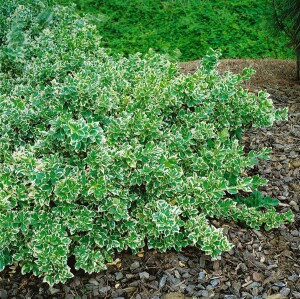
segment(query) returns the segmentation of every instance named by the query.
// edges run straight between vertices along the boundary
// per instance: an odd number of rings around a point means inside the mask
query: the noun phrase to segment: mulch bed
[[[17,265],[6,268],[0,275],[0,299],[33,298],[37,299],[48,298],[102,298],[173,299],[194,298],[259,299],[300,298],[300,214],[299,210],[300,200],[300,83],[294,80],[295,70],[295,61],[267,60],[222,60],[219,67],[221,72],[228,70],[239,72],[246,66],[252,65],[257,73],[245,86],[253,92],[264,89],[270,93],[276,107],[289,107],[289,121],[276,124],[272,127],[260,129],[251,129],[243,137],[243,143],[247,149],[258,149],[262,147],[273,147],[273,152],[269,161],[262,161],[251,171],[268,179],[269,183],[260,190],[263,194],[280,199],[279,211],[285,211],[291,208],[295,215],[295,223],[268,232],[249,229],[235,223],[224,223],[220,221],[214,221],[214,226],[223,227],[224,232],[235,246],[230,252],[223,254],[220,260],[212,261],[200,251],[189,247],[183,252],[178,253],[171,251],[163,254],[152,251],[146,251],[137,255],[123,253],[117,256],[115,263],[109,265],[107,271],[90,275],[79,272],[65,284],[56,285],[51,288],[39,278],[29,275],[22,276]],[[198,62],[181,63],[182,72],[191,72],[196,69]]]

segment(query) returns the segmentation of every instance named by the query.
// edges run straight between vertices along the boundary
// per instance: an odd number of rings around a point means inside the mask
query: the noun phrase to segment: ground
[[[175,299],[194,298],[259,299],[300,298],[300,214],[299,210],[300,200],[300,82],[295,82],[296,65],[293,60],[222,60],[219,66],[221,72],[228,70],[239,72],[245,67],[251,65],[257,71],[255,76],[244,85],[253,92],[263,89],[268,91],[276,107],[289,107],[289,120],[274,125],[273,127],[247,131],[243,138],[244,150],[255,149],[268,146],[274,148],[270,161],[261,161],[251,172],[257,173],[269,180],[268,184],[261,189],[262,193],[280,199],[279,211],[290,209],[295,213],[295,223],[267,232],[263,230],[258,231],[246,228],[236,223],[225,223],[214,221],[215,226],[224,227],[224,232],[235,246],[229,253],[224,253],[221,259],[213,262],[199,250],[188,248],[181,253],[169,252],[163,254],[149,251],[135,255],[124,253],[116,257],[116,262],[110,265],[107,271],[91,275],[78,272],[75,277],[63,285],[56,285],[51,288],[40,279],[30,275],[21,276],[18,266],[7,267],[0,275],[0,299],[32,298],[36,299],[49,298],[104,298]],[[196,68],[199,62],[181,63],[182,72],[193,72]]]

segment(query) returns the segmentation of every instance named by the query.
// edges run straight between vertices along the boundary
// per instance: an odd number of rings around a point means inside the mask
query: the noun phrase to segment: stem
[[[300,80],[300,44],[296,49],[297,64],[296,79],[299,80]]]
[[[272,1],[274,12],[275,20],[279,29],[283,31],[293,42],[294,40],[294,38],[287,29],[283,22],[285,18],[285,16],[280,17],[276,7],[276,3],[275,0]]]

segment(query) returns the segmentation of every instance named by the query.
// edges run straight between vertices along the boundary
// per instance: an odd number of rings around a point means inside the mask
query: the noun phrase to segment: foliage
[[[296,53],[297,59],[297,79],[300,80],[300,0],[273,0],[273,4],[275,19],[277,27],[285,33],[293,44]]]
[[[105,262],[112,260],[115,252],[130,249],[135,253],[145,246],[162,251],[173,248],[179,250],[187,246],[196,246],[215,258],[232,247],[220,229],[210,224],[211,217],[242,221],[251,227],[271,229],[293,219],[291,211],[280,215],[273,207],[263,212],[243,204],[239,205],[229,196],[241,190],[251,192],[267,181],[257,176],[247,177],[243,175],[245,169],[253,167],[261,157],[266,159],[271,150],[252,151],[246,155],[236,137],[246,128],[269,126],[276,120],[287,119],[287,110],[275,110],[266,92],[260,92],[257,97],[241,87],[241,83],[252,75],[253,70],[247,68],[240,76],[229,73],[219,74],[216,69],[219,54],[214,52],[204,57],[196,74],[182,75],[177,64],[169,61],[167,57],[150,52],[144,56],[137,54],[126,57],[112,55],[102,47],[96,28],[85,19],[77,17],[73,8],[51,7],[37,1],[32,5],[19,6],[16,1],[15,10],[8,10],[5,2],[0,5],[5,23],[0,53],[0,268],[18,261],[24,274],[31,271],[50,284],[64,281],[73,276],[67,263],[70,256],[75,256],[77,269],[81,268],[90,273],[105,269]]]
[[[275,199],[270,198],[272,197],[266,196],[262,196],[260,192],[256,190],[255,190],[250,197],[240,197],[238,195],[235,199],[235,201],[239,204],[244,204],[248,206],[249,207],[255,207],[259,209],[264,208],[266,209],[277,206],[279,204],[279,200]]]
[[[293,56],[292,52],[286,49],[286,39],[284,34],[277,32],[276,39],[271,36],[269,30],[269,21],[273,18],[272,11],[272,5],[270,1],[236,0],[229,1],[219,0],[168,0],[164,1],[152,0],[88,0],[56,0],[62,3],[75,2],[78,6],[79,10],[85,13],[89,11],[94,17],[94,21],[102,38],[103,45],[111,48],[114,52],[128,55],[136,52],[147,53],[149,48],[160,53],[170,53],[179,48],[181,54],[180,61],[186,61],[203,57],[210,48],[220,49],[224,57],[235,58],[263,58],[267,57],[280,58],[289,58]]]
[[[300,1],[298,0],[289,0],[285,1],[277,0],[273,0],[273,4],[275,11],[275,12],[277,19],[278,24],[287,34],[293,40],[295,39],[295,43],[298,44],[300,39]],[[298,41],[297,43],[296,41],[297,39]]]

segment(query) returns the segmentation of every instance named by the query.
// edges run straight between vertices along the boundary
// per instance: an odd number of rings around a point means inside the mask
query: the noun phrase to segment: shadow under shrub
[[[147,243],[148,247],[163,251],[172,248],[179,250],[187,246],[196,246],[215,258],[232,246],[219,230],[209,223],[208,217],[224,218],[243,222],[253,228],[263,227],[270,229],[292,219],[291,211],[281,215],[272,207],[263,211],[242,203],[238,205],[228,194],[236,194],[239,190],[250,192],[267,182],[258,176],[244,177],[244,170],[253,167],[260,158],[267,158],[270,149],[245,154],[237,137],[245,128],[269,126],[276,120],[287,119],[287,110],[275,110],[267,93],[261,92],[256,96],[239,86],[253,71],[247,68],[240,76],[229,73],[219,74],[216,69],[218,53],[214,52],[204,57],[196,73],[187,75],[180,74],[177,64],[169,61],[168,57],[150,53],[144,56],[137,54],[127,57],[110,55],[108,50],[103,49],[95,28],[86,20],[75,15],[72,8],[40,6],[40,11],[32,10],[30,6],[16,7],[6,24],[6,33],[0,48],[0,269],[14,262],[19,262],[23,273],[32,271],[50,284],[64,281],[73,276],[66,262],[71,255],[76,257],[76,267],[90,273],[105,269],[105,261],[111,261],[115,252],[129,248],[136,252]],[[23,55],[7,55],[12,51],[13,35],[18,37],[18,51]],[[31,15],[27,19],[19,14]],[[16,35],[10,33],[16,29]]]

